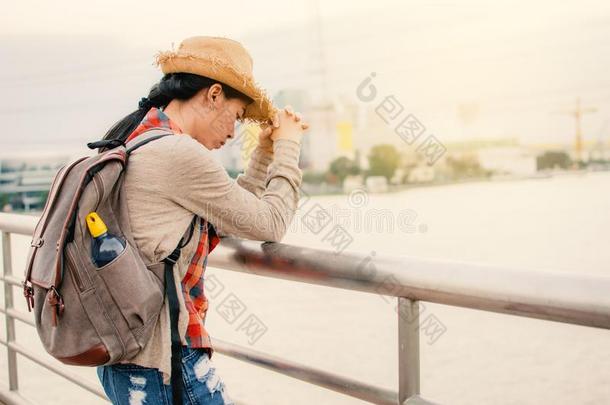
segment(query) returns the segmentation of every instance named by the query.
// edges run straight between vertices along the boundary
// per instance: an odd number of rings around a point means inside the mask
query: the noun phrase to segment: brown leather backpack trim
[[[102,365],[106,363],[110,360],[110,356],[104,344],[99,344],[80,354],[68,357],[58,357],[57,359],[63,363],[68,365],[87,366],[97,366]]]
[[[48,215],[55,201],[59,190],[60,190],[67,175],[77,164],[83,161],[87,157],[83,157],[62,168],[55,177],[51,186],[49,195],[45,204],[43,215],[40,219],[33,235],[33,241],[43,241],[36,243],[32,243],[30,250],[26,271],[26,275],[25,279],[26,283],[30,281],[33,262],[38,248],[41,247],[44,240],[41,236],[46,228]]]

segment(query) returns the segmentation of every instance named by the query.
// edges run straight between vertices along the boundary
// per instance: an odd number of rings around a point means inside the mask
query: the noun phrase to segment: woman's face
[[[228,138],[234,137],[236,120],[243,118],[247,104],[246,102],[236,98],[227,99],[220,84],[215,84],[208,89],[204,89],[195,97],[193,109],[196,114],[192,122],[191,135],[199,142],[209,149],[219,149],[225,144]]]

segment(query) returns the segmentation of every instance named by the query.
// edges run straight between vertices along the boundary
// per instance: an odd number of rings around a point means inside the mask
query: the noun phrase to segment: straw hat
[[[194,36],[182,41],[177,51],[162,51],[157,54],[155,63],[159,66],[164,74],[181,72],[201,75],[221,82],[252,98],[255,101],[247,106],[244,117],[258,123],[262,123],[270,119],[275,111],[271,101],[266,95],[264,90],[255,81],[252,74],[253,60],[245,48],[238,42],[227,38],[206,36]]]

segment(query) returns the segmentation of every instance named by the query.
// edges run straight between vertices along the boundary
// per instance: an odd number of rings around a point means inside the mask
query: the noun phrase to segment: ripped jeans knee
[[[205,351],[190,353],[184,356],[182,360],[183,364],[183,376],[186,386],[185,392],[190,396],[194,403],[232,405],[233,401],[228,397],[224,381],[220,377],[213,362]],[[195,399],[198,399],[198,403]]]
[[[155,368],[147,368],[132,364],[113,364],[115,365],[97,367],[97,373],[106,394],[114,405],[141,405],[172,404],[172,394],[171,385],[163,384],[162,374]],[[183,399],[183,404],[230,405],[234,404],[227,394],[225,384],[217,373],[216,368],[205,350],[183,347],[182,369],[184,382]]]

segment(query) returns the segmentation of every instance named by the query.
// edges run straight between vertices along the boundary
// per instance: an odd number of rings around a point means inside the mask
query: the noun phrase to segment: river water
[[[348,249],[372,255],[395,254],[504,265],[537,271],[550,270],[610,276],[610,173],[586,173],[542,179],[463,184],[415,189],[393,194],[354,194],[350,196],[316,197],[303,201],[284,243],[330,249],[323,232],[315,233],[303,223],[304,214],[317,204],[333,216],[333,223],[342,225],[353,239]],[[421,336],[421,396],[445,404],[610,404],[610,331],[424,303],[426,313],[435,315],[444,332],[432,339]],[[207,277],[213,277],[224,286],[212,300],[206,325],[212,336],[389,389],[397,389],[397,318],[393,302],[379,296],[266,278],[209,268]],[[353,404],[359,401],[216,354],[213,359],[231,397],[249,404]],[[37,404],[95,404],[104,402],[24,359],[19,362],[20,386]],[[267,329],[256,341],[239,329],[241,319],[231,324],[221,315],[223,298],[236,296],[244,306],[244,317],[254,315]],[[15,273],[21,272],[28,239],[13,237]],[[36,335],[30,327],[18,326],[18,338],[24,345],[41,351]],[[94,369],[73,368],[85,378],[97,382]],[[8,382],[5,366],[0,367],[0,382]],[[7,363],[4,349],[0,354],[2,365]],[[23,306],[22,297],[16,293],[17,304]]]

